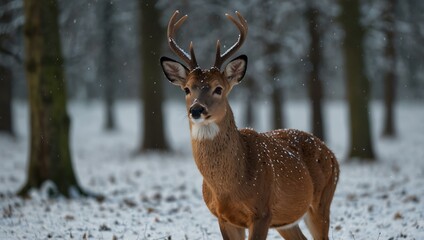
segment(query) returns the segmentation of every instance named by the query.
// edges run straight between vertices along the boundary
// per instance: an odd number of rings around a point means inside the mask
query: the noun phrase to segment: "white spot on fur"
[[[210,140],[214,139],[219,132],[219,128],[217,124],[212,122],[213,123],[204,124],[198,123],[192,124],[191,133],[192,138],[196,140],[205,140],[209,139]]]

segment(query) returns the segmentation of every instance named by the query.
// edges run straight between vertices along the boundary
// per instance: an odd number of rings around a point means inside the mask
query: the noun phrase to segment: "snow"
[[[136,102],[126,101],[117,103],[118,131],[104,132],[102,104],[97,102],[88,103],[76,102],[70,104],[70,112],[72,119],[71,139],[74,165],[81,184],[85,189],[108,196],[104,201],[83,198],[71,200],[46,198],[45,190],[32,192],[30,200],[17,199],[13,194],[24,183],[28,152],[28,110],[26,104],[18,102],[14,104],[17,138],[0,135],[0,239],[221,239],[216,218],[211,215],[202,200],[201,189],[202,179],[191,156],[190,137],[185,107],[182,103],[168,102],[165,110],[167,136],[175,152],[171,154],[149,153],[135,156],[134,152],[139,144],[139,106]],[[380,139],[382,109],[380,104],[374,102],[372,120],[379,162],[368,165],[356,163],[346,163],[345,158],[348,141],[346,104],[340,102],[328,102],[326,106],[327,129],[329,133],[328,144],[341,162],[341,171],[339,183],[332,205],[330,239],[424,239],[424,124],[424,110],[420,103],[401,102],[397,107],[398,138],[390,140]],[[308,131],[309,107],[306,102],[297,101],[287,103],[287,119],[291,127]],[[263,101],[256,106],[259,123],[257,129],[266,131],[270,121],[266,117],[270,107]],[[244,105],[235,102],[234,113],[240,125]],[[268,239],[280,239],[276,232],[271,230]],[[301,221],[302,230],[310,240],[309,232]]]

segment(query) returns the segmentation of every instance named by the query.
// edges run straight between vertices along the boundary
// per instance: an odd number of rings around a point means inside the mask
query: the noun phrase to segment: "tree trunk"
[[[402,54],[407,68],[406,85],[408,86],[409,96],[416,100],[424,98],[424,91],[422,91],[423,87],[421,74],[424,69],[424,63],[422,55],[423,49],[423,45],[421,44],[424,40],[424,35],[421,30],[422,22],[422,8],[415,6],[417,5],[415,1],[399,1],[398,5],[402,4],[405,9],[405,14],[404,12],[405,19],[400,20],[408,23],[410,29],[408,34],[404,37],[402,35],[403,41],[402,39],[403,44],[398,46],[402,46],[402,50],[398,52]]]
[[[165,31],[160,24],[160,11],[155,7],[156,1],[150,0],[140,0],[139,4],[140,8],[141,44],[140,48],[141,52],[141,61],[142,65],[141,80],[141,96],[143,108],[144,125],[143,128],[144,132],[140,149],[141,151],[152,150],[168,151],[168,145],[165,139],[164,130],[164,124],[162,110],[163,95],[162,92],[162,84],[163,78],[159,60],[161,49],[161,43],[167,41],[163,33]]]
[[[99,76],[102,76],[102,80],[104,84],[104,92],[105,120],[104,129],[110,131],[116,129],[114,105],[115,105],[115,90],[116,86],[115,81],[115,72],[114,65],[112,59],[114,59],[113,52],[113,44],[114,40],[113,33],[113,17],[114,9],[113,3],[107,1],[102,2],[103,6],[103,11],[101,11],[101,22],[103,23],[102,36],[102,49],[100,62],[101,64],[99,67],[100,72]]]
[[[253,78],[249,76],[245,81],[245,86],[246,96],[245,94],[246,100],[245,98],[246,103],[245,108],[246,106],[245,117],[245,127],[254,127],[254,101],[255,95],[254,91],[255,87],[255,83]]]
[[[281,47],[279,41],[274,43],[266,43],[265,55],[269,56],[268,67],[269,65],[268,73],[268,77],[272,86],[271,99],[272,107],[271,120],[272,118],[271,127],[273,129],[281,129],[285,126],[284,113],[283,109],[284,105],[283,90],[282,84],[278,81],[281,74],[281,68],[280,63],[275,61],[276,56],[280,51]]]
[[[388,64],[386,67],[386,72],[384,78],[384,107],[385,105],[384,124],[382,136],[386,137],[395,137],[396,133],[395,129],[394,116],[395,89],[396,75],[396,58],[394,38],[395,38],[395,25],[394,21],[395,9],[395,0],[390,0],[385,4],[387,4],[385,14],[385,29],[386,39],[385,54],[386,60]]]
[[[272,129],[282,129],[284,126],[284,119],[283,112],[282,107],[283,109],[283,102],[282,104],[283,98],[283,89],[280,87],[276,86],[275,85],[271,95],[272,103],[273,115],[272,120]]]
[[[345,56],[345,71],[347,83],[347,94],[349,106],[350,122],[350,150],[348,155],[350,159],[358,159],[362,161],[371,161],[375,160],[375,156],[373,148],[371,133],[369,99],[369,81],[365,73],[364,52],[363,41],[365,32],[360,23],[360,5],[359,0],[341,0],[342,12],[340,19],[342,25],[345,30],[344,48]]]
[[[4,59],[0,63],[0,131],[14,136],[13,126],[12,115],[12,71],[9,64],[6,64],[5,59],[1,56],[5,53],[0,52],[0,56]],[[0,49],[3,49],[5,44],[11,39],[11,33],[7,31],[0,31]],[[12,16],[10,12],[5,12],[0,15],[0,25],[8,26],[12,20]],[[8,1],[3,1],[3,4],[7,4],[11,1],[7,0]]]
[[[51,181],[56,185],[51,194],[59,193],[69,197],[74,192],[82,193],[74,173],[69,146],[69,130],[70,120],[67,113],[66,100],[66,89],[64,71],[64,63],[62,55],[58,23],[58,8],[56,0],[24,0],[24,6],[25,22],[24,26],[25,60],[25,68],[29,94],[30,116],[30,148],[27,181],[18,194],[25,196],[31,188],[40,188],[45,181]]]
[[[6,133],[10,135],[14,135],[13,129],[12,114],[12,71],[8,67],[0,65],[0,132]]]
[[[318,20],[319,14],[319,10],[313,7],[309,7],[307,11],[307,16],[309,23],[309,32],[311,39],[309,50],[309,54],[310,62],[312,68],[309,73],[309,96],[311,103],[311,107],[312,117],[311,119],[312,133],[319,138],[324,141],[325,139],[324,130],[324,126],[322,108],[322,100],[323,94],[322,83],[320,77],[319,71],[320,67],[321,51],[320,42],[320,32]]]

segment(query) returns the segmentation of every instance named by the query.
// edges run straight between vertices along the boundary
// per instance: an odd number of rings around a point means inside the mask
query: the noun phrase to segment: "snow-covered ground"
[[[166,106],[166,126],[170,143],[175,152],[171,154],[150,153],[141,155],[133,155],[139,143],[139,105],[135,102],[121,102],[117,104],[118,130],[113,132],[103,132],[102,105],[95,102],[90,104],[77,102],[70,105],[72,121],[72,151],[75,167],[82,186],[88,190],[106,195],[106,200],[101,202],[91,199],[47,199],[43,191],[33,192],[31,199],[23,200],[12,195],[24,183],[28,151],[27,106],[22,103],[15,103],[15,112],[17,139],[0,134],[0,239],[212,239],[221,239],[216,219],[211,215],[203,202],[201,194],[201,178],[192,159],[185,108],[182,104],[169,102]],[[397,120],[398,138],[391,140],[380,139],[382,111],[380,104],[373,104],[373,121],[375,149],[380,161],[370,165],[345,162],[347,147],[347,109],[343,102],[331,102],[326,105],[326,127],[329,133],[328,144],[335,152],[341,163],[341,177],[332,205],[330,239],[424,239],[424,109],[422,103],[400,103],[397,107]],[[308,105],[304,102],[288,102],[287,107],[288,127],[308,130],[309,120]],[[257,106],[258,130],[267,130],[267,104],[263,103]],[[243,107],[239,104],[233,104],[237,120],[241,119]],[[269,232],[269,239],[280,239],[274,230]],[[308,234],[303,222],[300,227]],[[239,121],[239,126],[243,126],[243,122]]]

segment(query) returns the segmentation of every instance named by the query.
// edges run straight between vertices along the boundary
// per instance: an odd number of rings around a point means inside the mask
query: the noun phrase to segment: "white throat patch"
[[[207,124],[203,124],[197,123],[192,124],[191,133],[192,138],[196,140],[205,140],[207,139],[211,140],[215,138],[215,137],[219,132],[219,128],[217,124],[213,122]]]

